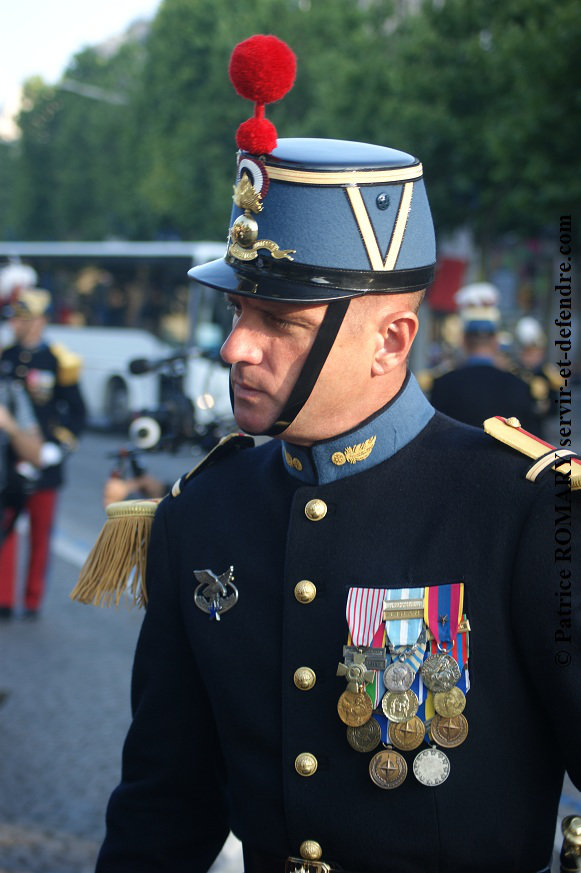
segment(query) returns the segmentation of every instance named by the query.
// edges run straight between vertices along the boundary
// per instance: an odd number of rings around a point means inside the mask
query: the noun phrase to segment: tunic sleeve
[[[229,832],[223,785],[223,763],[218,746],[209,703],[184,630],[179,601],[179,582],[170,554],[166,500],[156,512],[149,553],[147,579],[149,602],[137,646],[132,679],[132,702],[133,720],[124,746],[121,782],[112,794],[107,811],[107,832],[97,865],[97,873],[187,873],[205,873],[213,863]]]
[[[539,764],[544,754],[560,757],[574,784],[581,790],[581,748],[579,742],[579,725],[581,721],[581,492],[570,492],[564,475],[557,473],[543,487],[533,505],[520,541],[515,568],[512,609],[513,627],[527,676],[538,704],[538,714],[547,742],[547,748],[539,750]]]

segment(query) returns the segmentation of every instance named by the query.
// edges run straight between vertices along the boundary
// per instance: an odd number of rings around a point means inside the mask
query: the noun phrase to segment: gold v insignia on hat
[[[209,615],[211,619],[220,620],[220,615],[231,609],[238,602],[238,589],[233,585],[234,569],[231,565],[228,570],[219,575],[208,569],[204,570],[194,570],[194,576],[199,583],[194,592],[195,603],[198,608]]]
[[[395,268],[403,240],[410,210],[413,192],[413,182],[406,182],[403,186],[398,212],[385,260],[382,257],[376,236],[359,187],[349,187],[345,189],[365,246],[372,270],[379,271],[391,271]]]

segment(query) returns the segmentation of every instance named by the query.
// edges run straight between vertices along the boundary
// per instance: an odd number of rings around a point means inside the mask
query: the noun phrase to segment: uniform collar
[[[326,484],[370,468],[388,459],[418,435],[432,417],[435,411],[422,392],[413,374],[408,372],[402,388],[388,404],[353,430],[328,440],[317,443],[310,447],[297,446],[287,442],[282,442],[282,454],[287,471],[305,484]]]
[[[483,365],[494,366],[494,357],[487,355],[479,355],[475,354],[467,357],[464,362],[464,366],[481,366]]]

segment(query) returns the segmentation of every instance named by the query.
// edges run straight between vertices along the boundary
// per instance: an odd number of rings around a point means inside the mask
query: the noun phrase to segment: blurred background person
[[[42,337],[51,303],[50,293],[42,288],[18,287],[11,294],[11,327],[15,343],[4,350],[0,358],[0,371],[4,376],[19,383],[28,394],[43,440],[40,464],[33,463],[22,454],[15,468],[22,481],[22,487],[26,495],[24,506],[30,521],[28,566],[24,591],[24,616],[31,618],[38,616],[42,604],[49,558],[51,533],[56,507],[57,492],[63,483],[63,468],[66,455],[75,448],[77,440],[85,425],[86,413],[78,382],[81,366],[81,359],[60,346],[50,346]],[[0,550],[0,604],[11,611],[15,606],[18,547],[17,532],[13,525]]]
[[[499,346],[500,314],[498,307],[498,292],[494,285],[483,281],[465,286],[455,295],[463,330],[463,358],[459,366],[435,378],[429,392],[430,399],[435,408],[456,420],[478,427],[488,418],[497,415],[518,418],[523,428],[534,431],[537,420],[533,399],[528,385],[524,380],[500,367],[498,361]]]
[[[529,384],[537,420],[535,433],[540,436],[544,436],[548,419],[558,413],[559,388],[564,384],[556,365],[547,360],[547,342],[545,333],[536,318],[526,315],[516,323],[514,335],[516,346],[516,373]]]
[[[42,438],[31,403],[24,389],[20,383],[0,373],[0,552],[5,538],[11,529],[24,502],[25,497],[20,478],[14,471],[19,458],[38,465],[41,461]],[[0,596],[0,619],[12,618],[12,603],[4,603]],[[0,326],[6,315],[6,309],[3,304],[2,283],[0,274]]]

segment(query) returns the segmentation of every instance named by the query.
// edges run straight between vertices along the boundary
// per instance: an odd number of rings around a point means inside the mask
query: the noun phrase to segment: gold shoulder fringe
[[[127,594],[139,607],[147,604],[147,594],[145,586],[147,553],[153,519],[160,499],[145,500],[131,500],[113,503],[106,507],[107,520],[81,571],[78,581],[70,596],[74,601],[101,606],[118,606],[122,597]]]

